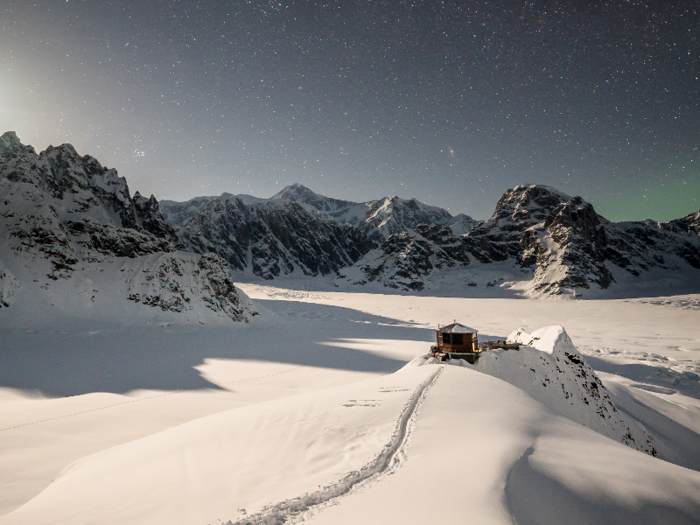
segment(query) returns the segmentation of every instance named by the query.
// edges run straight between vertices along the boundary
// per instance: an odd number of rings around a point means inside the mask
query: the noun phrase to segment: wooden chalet
[[[477,330],[456,322],[446,326],[440,327],[436,330],[437,346],[437,351],[447,354],[479,353],[478,334]]]
[[[453,359],[464,359],[468,362],[474,364],[479,356],[482,349],[478,343],[478,334],[477,330],[456,322],[442,327],[438,326],[436,333],[437,344],[431,347],[435,357],[442,361]]]

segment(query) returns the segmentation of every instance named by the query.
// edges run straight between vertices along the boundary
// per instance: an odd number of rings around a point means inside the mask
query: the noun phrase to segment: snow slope
[[[33,333],[4,329],[0,335],[0,420],[6,423],[0,431],[0,523],[246,523],[279,522],[282,517],[321,523],[465,523],[697,523],[700,512],[700,473],[676,464],[690,465],[700,442],[697,379],[687,374],[698,365],[697,296],[656,300],[567,302],[440,298],[298,291],[248,285],[243,288],[268,315],[242,327],[187,329],[183,327],[102,330],[98,333],[44,329]],[[557,383],[556,358],[572,354],[574,343],[608,388],[613,406],[649,433],[664,461],[624,445],[574,421],[598,409],[580,400],[568,418],[548,389]],[[473,367],[445,366],[417,405],[410,402],[441,366],[415,358],[425,353],[434,335],[430,328],[455,318],[481,330],[481,338],[504,337],[517,325],[531,329],[556,322],[566,326],[572,344],[558,328],[518,336],[532,348],[486,355]],[[394,442],[398,447],[387,468],[345,490],[348,480],[358,480]],[[586,385],[595,380],[588,368],[564,369],[566,389],[577,395],[586,389],[576,371],[586,371]],[[551,382],[536,389],[531,370],[518,370],[537,361]],[[408,406],[411,413],[405,425],[407,440],[393,440]],[[478,371],[486,363],[506,380]],[[640,410],[632,414],[631,392]],[[657,423],[666,420],[664,436]]]
[[[682,469],[636,452],[556,415],[515,387],[480,373],[448,366],[425,397],[402,463],[388,478],[381,472],[344,495],[313,506],[324,491],[331,491],[351,473],[369,464],[389,444],[403,405],[420,382],[430,378],[436,367],[427,365],[317,394],[306,394],[210,416],[86,458],[66,468],[41,495],[3,519],[0,523],[160,523],[223,522],[246,523],[282,523],[289,517],[320,523],[422,523],[430,519],[443,523],[462,523],[464,519],[494,523],[593,523],[695,523],[700,511],[700,473]],[[464,505],[465,491],[469,497],[468,509]]]
[[[425,367],[374,379],[344,387],[324,390],[323,395],[305,394],[216,414],[86,458],[68,467],[36,498],[4,519],[1,523],[83,523],[95,518],[104,523],[205,523],[238,518],[258,512],[267,505],[318,491],[371,461],[391,438],[396,421],[411,392],[435,370]]]
[[[667,523],[697,523],[700,509],[700,474],[679,468],[618,444],[552,413],[517,389],[497,379],[462,368],[448,366],[425,400],[411,442],[408,462],[392,476],[353,494],[320,512],[308,522],[316,524],[386,523],[471,523],[545,525],[574,524]]]
[[[611,400],[606,388],[593,370],[574,346],[564,328],[559,325],[539,329],[530,334],[522,329],[514,331],[507,340],[521,345],[518,351],[497,350],[485,353],[473,366],[476,370],[502,379],[519,388],[554,412],[625,445],[655,456],[657,452],[648,436],[638,424],[618,411]]]

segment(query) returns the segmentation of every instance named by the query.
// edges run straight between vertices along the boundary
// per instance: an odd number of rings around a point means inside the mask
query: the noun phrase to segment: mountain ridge
[[[227,264],[216,254],[200,256],[179,251],[179,241],[173,229],[163,220],[156,197],[145,198],[137,192],[132,197],[125,179],[90,156],[80,156],[71,145],[51,146],[39,154],[30,146],[24,146],[13,131],[0,136],[0,310],[24,299],[31,301],[31,296],[44,297],[38,304],[49,309],[59,300],[63,310],[77,312],[79,317],[99,316],[103,303],[109,319],[109,304],[133,322],[141,315],[147,318],[173,319],[173,314],[183,314],[202,322],[244,321],[257,313],[248,303],[243,293],[235,288]]]
[[[79,262],[185,251],[200,255],[217,254],[237,278],[269,280],[296,276],[322,278],[333,287],[377,285],[382,289],[413,292],[448,289],[455,293],[506,293],[515,296],[591,296],[669,277],[695,281],[700,267],[700,211],[666,223],[647,221],[612,223],[597,213],[592,204],[545,185],[521,184],[503,193],[491,217],[479,222],[462,213],[453,217],[447,210],[422,203],[415,198],[385,197],[360,203],[320,195],[298,183],[286,187],[268,199],[230,194],[198,197],[182,202],[146,198],[136,191],[132,197],[125,179],[90,156],[80,156],[71,145],[51,146],[38,155],[32,147],[23,145],[12,131],[0,137],[0,171],[4,199],[2,241],[17,253],[39,254],[51,263],[50,279],[68,278]],[[5,299],[18,292],[9,276],[0,288]],[[14,215],[26,207],[20,218]]]

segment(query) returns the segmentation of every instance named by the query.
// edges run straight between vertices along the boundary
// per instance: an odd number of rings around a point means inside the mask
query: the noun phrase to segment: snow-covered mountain
[[[700,267],[700,237],[697,233],[698,213],[669,223],[644,222],[612,223],[596,213],[592,205],[579,197],[571,197],[553,188],[537,185],[520,185],[504,193],[492,217],[479,223],[462,236],[453,236],[444,229],[423,226],[391,236],[380,246],[367,254],[342,276],[348,281],[358,285],[375,281],[389,287],[407,290],[421,290],[441,275],[443,268],[469,267],[472,272],[452,282],[451,286],[477,286],[479,271],[500,263],[507,266],[504,276],[485,284],[517,287],[529,295],[557,295],[570,292],[579,294],[584,290],[604,291],[623,281],[630,286],[647,278],[656,279],[659,271],[668,276],[693,278]]]
[[[226,263],[213,253],[204,258],[176,251],[177,235],[160,214],[158,202],[154,197],[131,196],[126,181],[113,169],[107,169],[91,156],[80,156],[71,145],[51,146],[39,154],[30,146],[23,145],[14,132],[7,132],[0,139],[0,305],[7,307],[24,296],[44,297],[47,305],[59,289],[64,310],[95,309],[94,304],[102,298],[117,309],[133,305],[134,312],[145,306],[165,312],[184,312],[201,320],[199,310],[209,311],[213,316],[241,321],[247,317],[245,297],[235,289]]]
[[[667,223],[660,223],[663,228],[676,233],[687,235],[692,237],[700,235],[700,210],[679,219],[673,220]]]
[[[700,265],[700,211],[664,224],[652,221],[613,223],[598,215],[590,203],[546,186],[523,184],[504,192],[491,218],[477,223],[468,215],[451,216],[446,210],[409,199],[390,197],[359,203],[322,196],[296,183],[268,199],[225,193],[217,197],[200,197],[181,203],[130,195],[125,180],[90,156],[80,157],[69,144],[37,153],[8,132],[1,140],[4,245],[16,252],[39,254],[52,265],[47,273],[54,279],[71,275],[80,260],[98,264],[110,257],[133,257],[184,250],[198,254],[217,253],[240,278],[332,276],[335,286],[376,284],[382,287],[415,291],[443,288],[463,295],[587,295],[624,293],[633,287],[695,282]],[[6,303],[17,294],[19,278],[5,262],[0,279],[0,303]]]
[[[477,222],[463,214],[453,218],[446,210],[421,203],[414,199],[407,200],[395,197],[359,203],[322,196],[299,184],[292,184],[269,199],[225,193],[218,197],[199,197],[183,203],[164,201],[160,203],[166,222],[176,230],[188,249],[197,253],[216,252],[224,257],[232,269],[267,279],[290,275],[312,276],[334,274],[350,266],[388,237],[424,225],[446,225],[461,234]]]
[[[422,203],[415,199],[403,199],[395,196],[359,203],[324,197],[299,184],[294,184],[285,188],[270,199],[297,203],[309,211],[320,212],[331,216],[339,223],[353,225],[368,234],[371,238],[381,242],[391,235],[400,233],[407,229],[412,229],[421,224],[436,224],[454,227],[456,234],[464,233],[477,222],[469,216],[463,214],[453,217],[444,209]]]
[[[351,265],[375,245],[364,232],[348,224],[338,223],[328,215],[309,210],[296,202],[279,199],[257,199],[246,196],[237,196],[226,193],[216,198],[199,198],[183,203],[163,201],[162,205],[166,219],[175,229],[189,250],[198,253],[216,252],[223,257],[232,269],[269,279],[290,274],[308,276],[335,274],[342,268]]]
[[[456,237],[448,226],[420,224],[413,229],[392,235],[377,248],[370,251],[352,267],[342,270],[340,280],[362,285],[376,281],[389,288],[418,291],[424,289],[427,279],[443,269],[468,266],[470,262],[468,249],[462,237]]]

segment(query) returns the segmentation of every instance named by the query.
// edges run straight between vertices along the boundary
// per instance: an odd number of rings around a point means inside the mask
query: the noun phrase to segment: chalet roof
[[[477,330],[461,324],[456,322],[439,328],[438,331],[442,333],[478,333]]]

